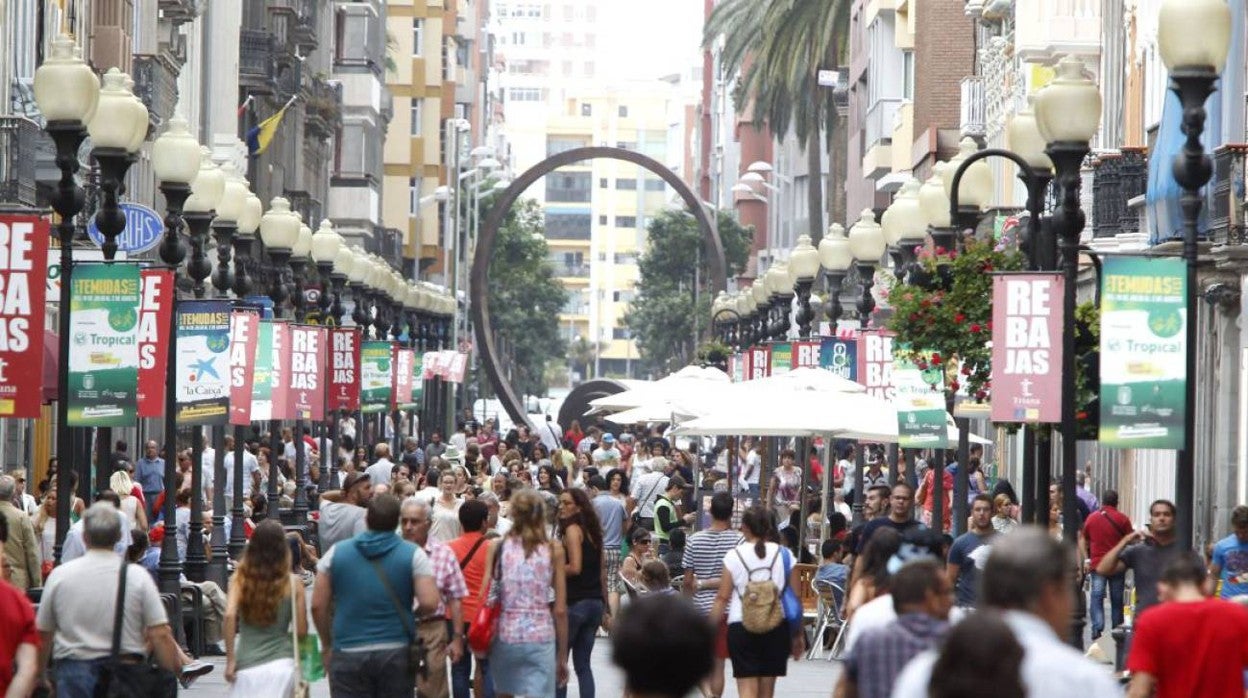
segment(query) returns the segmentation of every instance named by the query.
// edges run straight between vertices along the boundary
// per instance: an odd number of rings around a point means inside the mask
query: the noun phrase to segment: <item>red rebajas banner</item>
[[[259,321],[259,310],[240,309],[232,312],[230,320],[230,357],[229,361],[230,385],[229,424],[247,426],[251,419],[253,383],[258,345]]]
[[[290,337],[289,388],[295,418],[319,421],[324,418],[324,370],[327,353],[327,328],[314,326],[295,325],[290,327]]]
[[[857,355],[857,381],[866,388],[867,394],[889,401],[893,400],[895,389],[892,376],[893,366],[893,334],[885,330],[863,330],[858,334]]]
[[[1057,273],[994,275],[993,286],[991,419],[1000,422],[1053,423],[1061,422],[1061,377],[1064,279]]]
[[[328,409],[354,411],[360,408],[360,330],[355,327],[342,327],[330,329],[330,368]]]
[[[402,405],[412,404],[413,388],[413,375],[415,356],[414,350],[396,347],[393,350],[392,359],[394,366],[392,377],[391,408],[397,408]]]
[[[137,395],[137,415],[141,418],[161,417],[164,413],[165,390],[169,335],[174,297],[174,271],[166,269],[144,269],[140,271],[141,285],[141,298],[138,329],[139,362]]]
[[[0,418],[39,418],[42,394],[44,326],[49,223],[38,216],[0,216]],[[62,355],[59,360],[68,361],[68,357]]]
[[[273,326],[271,379],[272,389],[272,409],[271,418],[275,420],[295,419],[294,400],[290,386],[290,356],[291,326],[288,322],[274,321]]]

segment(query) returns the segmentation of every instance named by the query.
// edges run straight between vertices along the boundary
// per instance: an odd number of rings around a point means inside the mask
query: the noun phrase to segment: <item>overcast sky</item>
[[[703,0],[609,0],[599,5],[599,41],[603,49],[603,65],[599,65],[599,74],[605,80],[628,79],[652,79],[700,66],[700,43],[703,20]]]

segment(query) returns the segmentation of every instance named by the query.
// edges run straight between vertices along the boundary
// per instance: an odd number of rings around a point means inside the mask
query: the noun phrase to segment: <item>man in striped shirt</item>
[[[735,501],[730,493],[720,492],[713,495],[710,508],[712,522],[709,528],[695,533],[687,541],[683,557],[684,575],[683,589],[686,596],[691,596],[698,610],[704,615],[710,612],[722,576],[724,557],[741,542],[742,536],[731,525]],[[717,628],[713,669],[707,679],[704,692],[708,695],[717,696],[722,695],[725,683],[724,672],[724,663],[728,656],[726,618],[710,619]]]

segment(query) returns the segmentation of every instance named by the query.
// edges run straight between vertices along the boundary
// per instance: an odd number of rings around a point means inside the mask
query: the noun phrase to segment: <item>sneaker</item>
[[[189,689],[198,678],[212,672],[215,668],[213,665],[206,662],[196,660],[187,664],[182,667],[182,671],[179,677],[179,682],[183,689]]]

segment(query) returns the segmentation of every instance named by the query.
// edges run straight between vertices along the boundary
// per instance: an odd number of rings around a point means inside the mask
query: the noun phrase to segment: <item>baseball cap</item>
[[[353,472],[348,474],[342,486],[343,492],[348,492],[356,485],[362,482],[371,481],[369,474],[365,472]]]
[[[611,444],[615,442],[615,438],[613,434],[608,433],[603,436],[602,442],[607,444]]]

